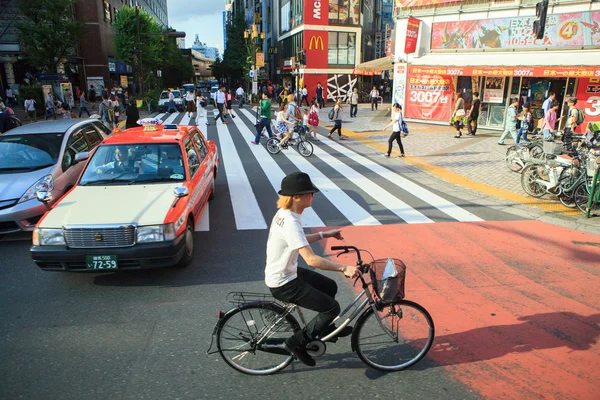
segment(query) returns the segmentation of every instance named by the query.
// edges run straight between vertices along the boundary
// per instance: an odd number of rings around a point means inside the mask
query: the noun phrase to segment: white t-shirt
[[[236,92],[237,97],[238,96],[242,96],[244,94],[244,90],[240,87],[239,87]]]
[[[309,119],[308,114],[304,114],[303,117],[303,126],[307,127],[308,125],[308,121]]]
[[[170,91],[168,96],[169,100],[174,100],[175,97],[173,93],[171,92]]]
[[[32,99],[28,99],[30,100],[25,100],[24,105],[27,111],[35,111],[35,101]]]
[[[307,96],[308,94],[308,92],[306,88],[303,88],[302,90],[302,94],[303,96]]]
[[[396,122],[392,125],[392,130],[395,132],[400,132],[401,130],[401,122],[403,121],[402,112],[400,111],[396,112],[393,112],[393,120],[399,120]]]
[[[297,278],[297,274],[299,249],[309,244],[302,228],[301,215],[289,210],[279,209],[272,220],[267,243],[265,275],[265,282],[268,287],[273,288],[280,287]]]
[[[285,111],[278,111],[276,121],[279,122],[285,122]]]

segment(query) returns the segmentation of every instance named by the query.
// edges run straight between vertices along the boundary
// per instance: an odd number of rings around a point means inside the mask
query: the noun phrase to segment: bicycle
[[[591,150],[586,161],[586,173],[587,177],[574,188],[573,193],[574,201],[578,209],[588,217],[591,213],[596,211],[600,205],[600,149],[598,150]]]
[[[361,280],[362,290],[332,323],[339,321],[348,313],[353,310],[335,330],[322,338],[311,341],[305,348],[312,357],[322,356],[326,351],[326,343],[337,340],[336,335],[358,317],[351,336],[351,348],[366,365],[381,371],[399,371],[414,365],[424,357],[432,346],[435,334],[434,322],[427,310],[417,303],[404,299],[404,282],[406,266],[400,260],[394,259],[375,260],[370,263],[363,263],[359,249],[353,246],[332,246],[331,251],[342,251],[338,256],[352,251],[356,252],[359,275],[355,282]],[[225,313],[218,311],[218,320],[214,328],[208,354],[218,353],[229,366],[240,372],[252,375],[266,375],[273,374],[287,367],[294,358],[283,346],[285,340],[302,327],[292,313],[297,312],[302,324],[307,324],[302,310],[294,304],[280,302],[269,295],[257,293],[231,292],[227,297],[235,306]],[[211,352],[215,338],[217,350]],[[369,281],[365,280],[365,274],[369,277]]]
[[[543,149],[541,136],[535,134],[532,141],[526,143],[524,142],[508,147],[505,158],[505,163],[510,170],[514,172],[521,172],[525,167],[528,162],[532,159],[542,160],[545,154]]]
[[[266,145],[267,151],[272,154],[278,154],[282,149],[286,149],[290,146],[296,145],[298,151],[302,156],[307,157],[312,156],[314,149],[313,144],[309,142],[306,138],[307,133],[305,128],[297,123],[293,133],[297,133],[297,136],[295,136],[287,142],[281,145],[281,140],[275,137],[267,139]],[[291,140],[294,143],[290,143]]]

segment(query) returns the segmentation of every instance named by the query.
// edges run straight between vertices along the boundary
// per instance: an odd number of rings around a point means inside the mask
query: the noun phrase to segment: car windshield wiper
[[[111,184],[118,183],[132,184],[136,182],[135,180],[131,179],[112,178],[110,179],[102,179],[88,182],[80,184],[80,186],[95,185]]]
[[[136,180],[135,182],[136,184],[141,183],[148,183],[167,182],[180,182],[184,180],[182,179],[173,179],[169,177],[159,177],[155,178],[152,178],[140,180]]]

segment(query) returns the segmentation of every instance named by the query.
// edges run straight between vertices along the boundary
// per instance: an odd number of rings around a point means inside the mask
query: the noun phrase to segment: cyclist
[[[330,323],[339,315],[340,309],[339,303],[334,299],[337,289],[335,281],[309,269],[297,267],[299,254],[309,266],[319,269],[342,272],[346,277],[353,278],[359,275],[357,266],[347,266],[322,258],[314,253],[309,244],[327,238],[344,239],[339,229],[305,235],[302,227],[301,214],[306,208],[311,207],[314,194],[319,191],[313,184],[307,174],[302,172],[295,172],[286,176],[282,181],[277,204],[278,210],[272,221],[267,242],[267,254],[265,272],[265,282],[274,297],[281,301],[294,304],[319,313],[302,329],[284,341],[284,348],[309,367],[316,365],[315,361],[307,352],[305,346],[318,336],[323,337],[337,328]],[[352,327],[346,327],[339,333],[339,337],[348,336],[352,331]]]

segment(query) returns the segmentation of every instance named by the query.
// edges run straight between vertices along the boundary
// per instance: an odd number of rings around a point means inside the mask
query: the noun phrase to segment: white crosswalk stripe
[[[162,122],[165,124],[170,124],[174,122],[176,120],[179,115],[179,113],[177,112],[170,114],[168,118]]]

